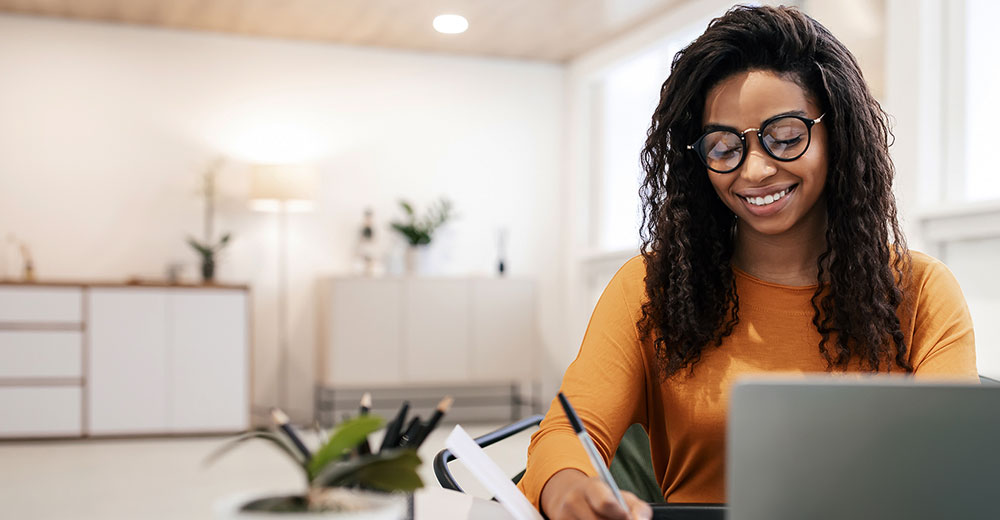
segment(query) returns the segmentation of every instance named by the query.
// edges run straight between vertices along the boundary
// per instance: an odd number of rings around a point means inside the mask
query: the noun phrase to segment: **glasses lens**
[[[727,172],[736,168],[740,163],[743,152],[743,144],[738,134],[730,131],[721,130],[711,132],[705,135],[701,141],[701,147],[700,152],[707,166],[711,169],[718,172]]]
[[[770,122],[761,132],[763,143],[772,155],[781,159],[788,160],[797,158],[805,152],[809,142],[809,128],[804,121],[795,117],[783,117]]]

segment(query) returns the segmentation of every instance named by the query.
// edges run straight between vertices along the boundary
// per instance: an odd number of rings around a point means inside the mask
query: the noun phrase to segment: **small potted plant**
[[[392,228],[404,236],[408,245],[406,256],[406,272],[412,275],[416,270],[417,257],[420,253],[420,248],[429,245],[436,230],[454,217],[452,204],[448,199],[442,198],[428,208],[426,214],[422,216],[418,215],[413,206],[407,200],[400,200],[399,204],[407,217],[405,221],[391,221]]]
[[[187,239],[187,243],[201,256],[201,270],[203,283],[209,284],[214,282],[216,263],[216,254],[224,248],[230,240],[231,234],[227,232],[222,235],[218,241],[214,241],[215,200],[216,190],[215,181],[217,172],[222,167],[222,160],[220,159],[212,162],[202,177],[202,185],[201,194],[204,198],[204,239],[200,241],[190,236]]]
[[[311,454],[285,424],[281,428],[286,435],[264,430],[252,431],[230,441],[208,458],[208,464],[239,444],[251,439],[262,439],[271,443],[301,468],[305,485],[302,494],[240,496],[232,497],[217,504],[216,514],[219,518],[236,519],[254,518],[265,519],[399,520],[405,517],[407,510],[407,494],[424,485],[416,471],[421,461],[413,448],[384,449],[374,454],[362,449],[362,443],[367,448],[367,436],[382,427],[383,419],[373,415],[364,415],[343,422],[325,440],[321,434],[321,444]]]
[[[214,243],[208,242],[200,242],[192,237],[188,237],[187,241],[190,246],[197,251],[201,258],[201,271],[203,282],[209,284],[214,281],[216,261],[216,254],[224,248],[228,243],[231,237],[230,233],[225,233],[220,237],[219,241]]]

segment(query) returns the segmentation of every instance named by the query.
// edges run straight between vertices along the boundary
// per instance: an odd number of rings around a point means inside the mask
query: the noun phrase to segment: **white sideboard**
[[[82,435],[84,381],[82,361],[84,353],[83,292],[82,287],[33,287],[3,284],[0,288],[0,437],[58,437]]]
[[[249,424],[249,372],[248,293],[245,287],[199,286],[141,286],[104,284],[47,286],[31,284],[0,284],[0,418],[0,437],[136,435],[230,432],[245,430]]]
[[[321,295],[324,330],[319,356],[317,381],[320,390],[369,389],[414,389],[434,387],[433,393],[453,387],[492,386],[507,397],[505,408],[510,409],[512,385],[531,385],[537,381],[536,357],[538,341],[534,282],[525,279],[455,278],[368,278],[339,277],[321,280]],[[461,390],[456,390],[456,405],[460,405]]]

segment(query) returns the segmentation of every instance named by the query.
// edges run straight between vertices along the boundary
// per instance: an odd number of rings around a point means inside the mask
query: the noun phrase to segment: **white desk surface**
[[[512,516],[498,503],[434,486],[429,486],[416,492],[414,498],[414,520],[512,520]]]

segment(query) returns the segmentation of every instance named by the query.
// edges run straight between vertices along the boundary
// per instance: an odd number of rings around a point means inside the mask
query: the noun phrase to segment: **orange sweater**
[[[640,341],[636,325],[645,296],[643,258],[635,257],[623,266],[605,289],[594,311],[577,358],[566,370],[561,387],[579,414],[606,463],[610,461],[625,430],[633,423],[641,423],[649,434],[653,469],[668,502],[725,502],[724,485],[725,428],[730,386],[740,376],[764,372],[826,372],[826,363],[818,351],[820,337],[812,322],[813,311],[810,301],[816,286],[794,287],[765,282],[736,269],[735,281],[740,300],[739,323],[719,348],[706,348],[692,375],[685,371],[662,383],[657,375],[650,341]],[[911,312],[900,316],[910,361],[917,376],[955,376],[975,380],[977,376],[972,322],[961,291],[952,274],[942,263],[926,255],[912,251],[913,283],[909,296],[917,298]],[[541,490],[551,476],[562,469],[575,468],[591,476],[596,474],[556,400],[532,440],[528,452],[527,470],[518,487],[538,508]],[[851,373],[861,368],[852,365]]]

